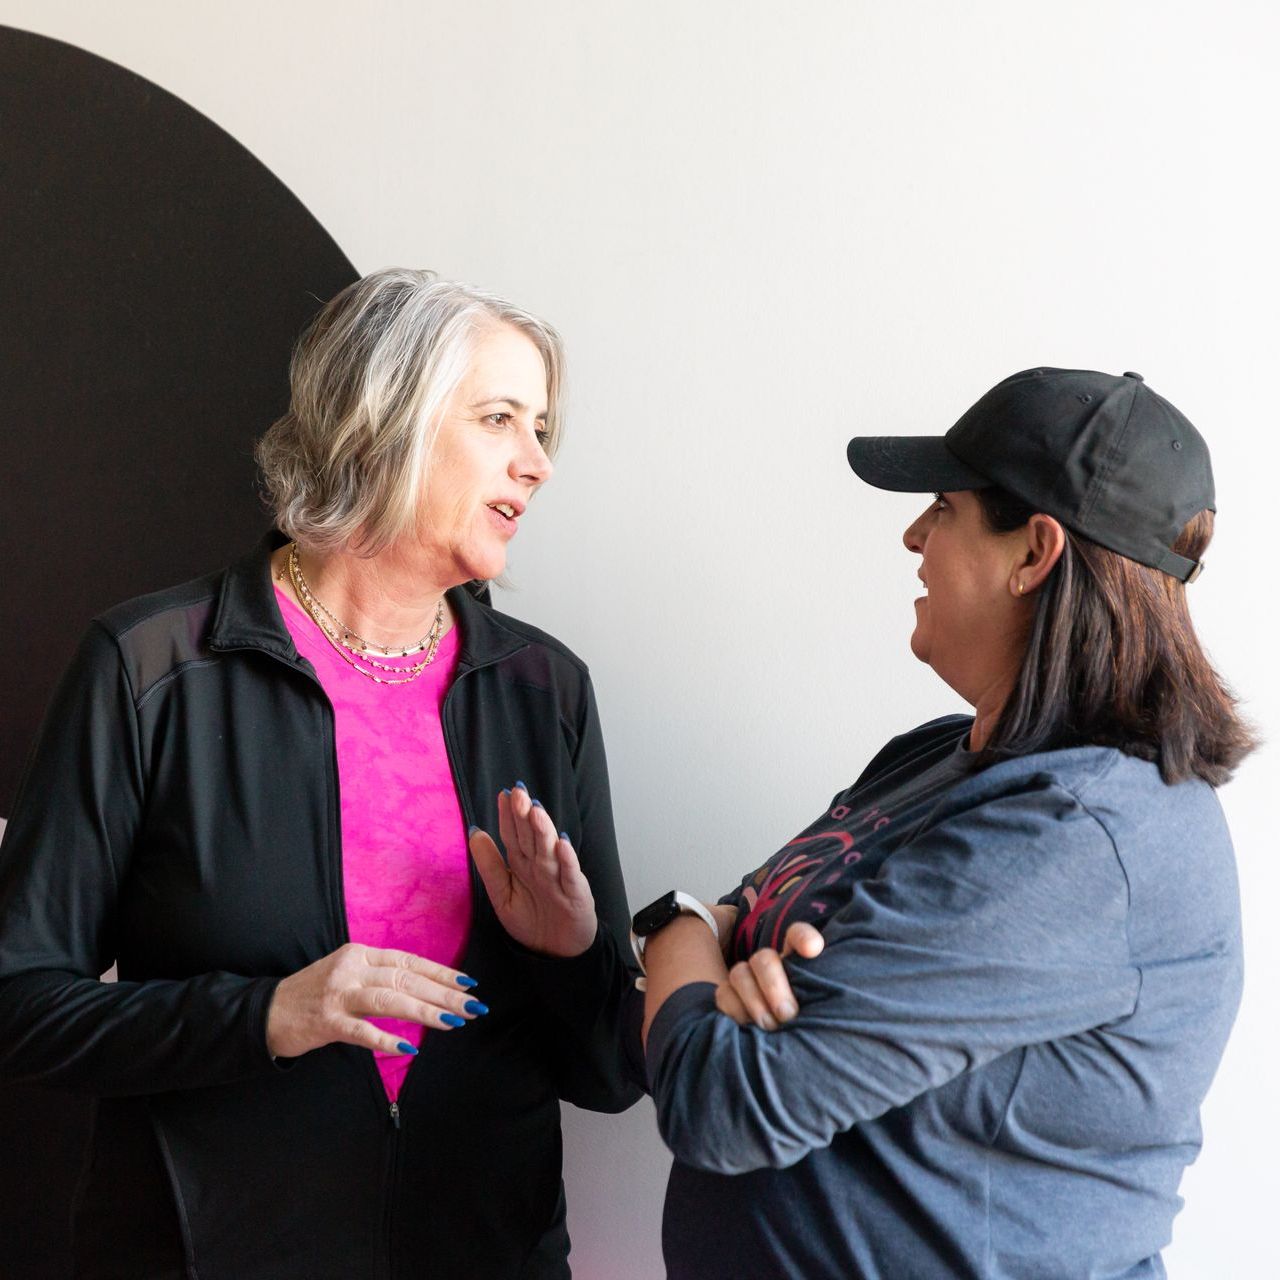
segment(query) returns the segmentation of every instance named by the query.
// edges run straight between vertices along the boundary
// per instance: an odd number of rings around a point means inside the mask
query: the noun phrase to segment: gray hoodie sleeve
[[[646,1063],[662,1136],[678,1161],[719,1174],[787,1167],[836,1136],[1015,1048],[1068,1036],[1125,1017],[1135,1008],[1141,975],[1131,961],[1127,936],[1128,884],[1108,833],[1071,791],[1040,772],[993,795],[967,785],[941,805],[929,827],[889,856],[877,877],[861,882],[824,930],[825,950],[812,961],[786,961],[800,1015],[774,1033],[740,1026],[716,1011],[711,984],[689,984],[671,995],[654,1021],[647,1044]]]

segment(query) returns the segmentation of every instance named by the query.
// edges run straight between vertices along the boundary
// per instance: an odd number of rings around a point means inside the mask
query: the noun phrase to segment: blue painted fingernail
[[[515,784],[516,787],[528,791],[527,787],[524,781],[518,779]]]
[[[567,832],[561,831],[558,837],[568,843],[572,843],[569,836]]]
[[[511,788],[504,788],[501,793],[506,796],[510,796],[511,792]]]
[[[478,826],[474,825],[469,825],[468,832],[468,840],[475,835],[479,830]]]
[[[440,1016],[440,1021],[448,1026],[457,1028],[465,1025],[465,1019],[458,1015],[451,1013],[442,1013]]]
[[[418,1049],[413,1045],[406,1041],[399,1041],[396,1047],[398,1051],[403,1054],[410,1055],[417,1055]]]
[[[539,808],[543,807],[539,799],[534,798],[532,802],[532,807]]]
[[[488,1006],[477,1000],[472,999],[467,1001],[464,1005],[464,1010],[469,1013],[477,1015],[486,1015],[489,1011]]]
[[[455,980],[458,985],[468,989],[472,988],[478,985],[478,981],[475,979],[466,975],[458,975]]]

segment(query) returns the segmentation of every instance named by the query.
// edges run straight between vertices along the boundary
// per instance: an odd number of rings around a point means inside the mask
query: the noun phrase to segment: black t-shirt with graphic
[[[742,882],[738,889],[719,900],[739,908],[729,962],[736,962],[763,948],[782,949],[787,927],[800,920],[822,929],[825,921],[847,904],[858,882],[875,875],[886,857],[911,836],[940,796],[972,772],[974,754],[964,749],[972,717],[951,715],[928,723],[894,740],[874,758],[853,785],[835,796],[825,812]]]

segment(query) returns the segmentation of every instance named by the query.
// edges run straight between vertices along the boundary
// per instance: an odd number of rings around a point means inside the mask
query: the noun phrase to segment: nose
[[[903,543],[909,551],[918,554],[923,554],[925,535],[924,527],[928,514],[928,510],[916,518],[905,530],[903,536]]]
[[[521,447],[513,458],[509,468],[509,474],[512,479],[537,486],[544,484],[553,475],[554,467],[544,448],[534,432],[530,432],[527,436],[521,435]]]

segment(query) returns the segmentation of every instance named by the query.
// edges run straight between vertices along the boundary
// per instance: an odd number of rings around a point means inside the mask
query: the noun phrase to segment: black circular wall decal
[[[119,600],[208,572],[245,551],[267,523],[254,483],[252,442],[287,403],[287,361],[293,340],[320,304],[357,276],[353,266],[311,214],[271,172],[222,129],[169,93],[115,64],[55,40],[0,26],[0,254],[5,320],[0,376],[0,476],[4,476],[0,606],[0,818],[11,806],[21,765],[51,688],[91,616]]]
[[[351,262],[291,192],[232,137],[173,95],[103,58],[51,39],[0,26],[0,348],[0,818],[9,811],[25,757],[51,689],[92,615],[120,600],[212,570],[246,550],[268,522],[255,488],[251,443],[287,404],[287,360],[294,338],[322,302],[357,277]],[[0,1088],[0,1271],[11,1280],[49,1280],[69,1274],[68,1210],[91,1119],[91,1102],[27,1086]]]

